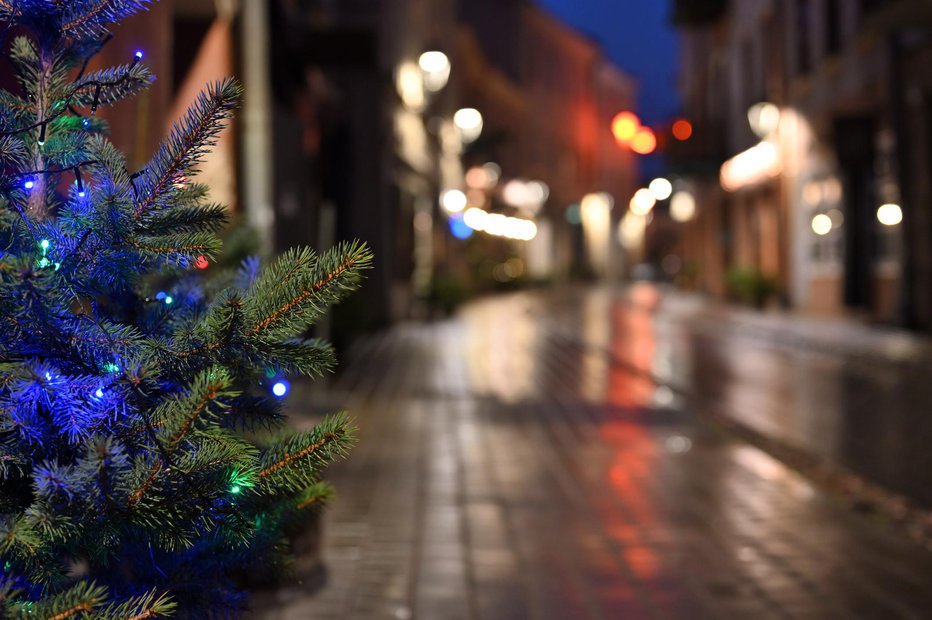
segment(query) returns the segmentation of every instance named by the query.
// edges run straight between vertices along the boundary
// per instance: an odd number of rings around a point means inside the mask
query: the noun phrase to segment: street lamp
[[[776,130],[780,124],[781,113],[778,106],[769,102],[761,102],[752,106],[748,111],[748,119],[751,129],[758,137],[765,138]]]
[[[468,143],[475,141],[481,134],[483,127],[483,118],[481,113],[474,108],[461,108],[454,113],[453,120],[454,124],[460,132],[463,142]]]
[[[655,197],[649,189],[645,188],[641,188],[635,192],[629,203],[629,208],[632,213],[639,216],[646,216],[652,210],[656,203]]]
[[[877,218],[880,223],[886,226],[894,226],[900,224],[903,219],[903,215],[901,207],[899,205],[892,203],[887,203],[879,207],[877,211]]]
[[[673,189],[671,182],[665,178],[660,177],[660,178],[653,179],[649,185],[649,190],[652,196],[658,201],[665,200],[671,196]]]
[[[424,85],[427,90],[431,92],[437,92],[443,89],[446,85],[450,77],[451,67],[450,61],[446,54],[440,51],[432,50],[421,54],[418,60],[418,64],[424,78]]]

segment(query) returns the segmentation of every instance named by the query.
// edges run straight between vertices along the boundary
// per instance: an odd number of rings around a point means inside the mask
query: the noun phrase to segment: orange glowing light
[[[679,119],[672,124],[672,133],[675,138],[680,141],[686,141],[693,135],[693,127],[691,122],[685,119]]]
[[[624,111],[617,114],[612,121],[612,132],[616,139],[620,143],[629,143],[636,135],[641,126],[639,118],[633,112]]]
[[[652,153],[656,149],[657,141],[655,134],[650,128],[645,127],[641,127],[630,142],[630,146],[631,150],[638,154],[645,155]]]

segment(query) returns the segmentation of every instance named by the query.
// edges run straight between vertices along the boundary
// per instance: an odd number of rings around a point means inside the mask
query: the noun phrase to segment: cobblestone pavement
[[[323,547],[328,581],[317,593],[300,584],[278,591],[275,605],[263,605],[262,619],[372,619],[465,620],[697,618],[932,618],[932,556],[882,523],[853,512],[768,455],[699,421],[676,392],[630,370],[645,363],[680,376],[679,344],[654,313],[642,311],[603,292],[591,292],[569,304],[543,295],[516,294],[473,304],[455,320],[421,325],[402,325],[356,349],[334,391],[358,419],[361,441],[348,460],[329,472],[339,494],[325,518]],[[741,368],[745,350],[722,352],[721,361]],[[753,394],[754,384],[734,387]],[[702,376],[720,369],[710,364]]]

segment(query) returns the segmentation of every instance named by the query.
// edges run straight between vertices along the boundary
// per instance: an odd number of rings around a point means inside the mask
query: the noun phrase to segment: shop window
[[[811,240],[810,251],[810,259],[817,264],[827,266],[840,264],[843,258],[845,217],[841,205],[841,187],[839,182],[834,176],[810,180],[803,185],[803,202],[808,208]]]

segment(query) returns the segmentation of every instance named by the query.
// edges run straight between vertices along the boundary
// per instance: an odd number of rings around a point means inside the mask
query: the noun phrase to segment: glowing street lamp
[[[654,199],[660,201],[665,200],[672,195],[673,189],[671,182],[665,178],[660,177],[653,180],[649,185],[649,190]]]
[[[831,218],[827,214],[821,213],[814,216],[811,221],[811,228],[816,235],[823,236],[831,232],[833,225]]]
[[[454,124],[460,132],[463,141],[467,143],[475,141],[481,134],[483,126],[483,118],[481,113],[474,108],[461,108],[454,113],[453,120]]]
[[[457,189],[451,189],[443,192],[440,199],[441,205],[448,213],[459,213],[465,209],[468,201],[465,193]]]
[[[418,60],[418,65],[423,75],[425,88],[431,92],[437,92],[443,89],[446,85],[449,79],[451,69],[451,65],[448,56],[441,51],[432,50],[422,53]]]
[[[398,68],[396,74],[396,89],[406,108],[414,111],[418,111],[422,110],[425,104],[425,87],[423,74],[414,63],[409,61],[401,64]]]
[[[752,130],[758,137],[765,138],[772,133],[778,128],[781,117],[781,113],[779,107],[773,103],[765,102],[761,102],[752,106],[748,112],[748,120]]]
[[[879,207],[877,211],[877,218],[880,223],[886,226],[894,226],[900,224],[903,219],[903,215],[901,207],[899,205],[892,203],[888,203]]]
[[[646,188],[641,188],[635,192],[629,203],[629,210],[636,215],[642,216],[646,215],[652,210],[656,203],[656,199],[650,190]]]

